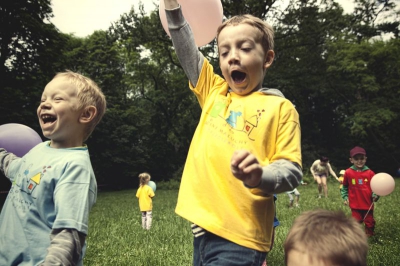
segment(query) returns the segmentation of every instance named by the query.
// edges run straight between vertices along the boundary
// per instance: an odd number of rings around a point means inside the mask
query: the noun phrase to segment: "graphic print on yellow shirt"
[[[247,134],[249,139],[254,141],[256,136],[252,135],[253,128],[257,128],[259,119],[261,118],[262,114],[266,110],[262,109],[262,110],[258,109],[254,114],[247,118],[243,116],[245,115],[239,110],[230,110],[228,115],[226,118],[222,116],[221,111],[227,109],[227,102],[222,100],[214,105],[210,113],[210,117],[216,118],[218,117],[225,120],[227,124],[231,126],[232,129],[243,132]]]

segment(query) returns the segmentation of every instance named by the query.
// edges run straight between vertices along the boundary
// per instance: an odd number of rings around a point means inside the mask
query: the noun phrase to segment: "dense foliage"
[[[142,6],[137,9],[133,8],[113,23],[107,31],[97,31],[84,39],[61,33],[49,21],[52,16],[50,1],[7,0],[0,4],[1,23],[0,40],[1,47],[0,74],[0,124],[19,123],[27,125],[40,132],[35,111],[43,88],[55,73],[67,69],[80,72],[94,79],[105,92],[108,102],[108,109],[104,118],[88,141],[93,164],[99,184],[120,188],[136,186],[138,173],[149,170],[154,180],[179,179],[194,130],[200,114],[200,109],[195,98],[188,88],[188,82],[175,55],[171,41],[162,28],[157,9],[149,14],[145,13]],[[303,164],[305,173],[313,161],[321,155],[329,156],[336,171],[348,167],[348,151],[355,145],[364,146],[368,153],[368,165],[377,172],[382,171],[393,174],[400,165],[400,141],[397,136],[400,131],[399,115],[400,111],[400,50],[398,8],[393,0],[354,0],[356,8],[353,14],[345,14],[340,5],[333,0],[292,0],[284,10],[281,6],[283,0],[250,0],[242,1],[222,0],[225,17],[243,13],[251,13],[273,24],[276,31],[276,60],[264,79],[264,86],[278,88],[295,104],[300,115],[302,131]],[[218,71],[218,58],[214,41],[201,49]],[[1,188],[10,186],[7,182]]]

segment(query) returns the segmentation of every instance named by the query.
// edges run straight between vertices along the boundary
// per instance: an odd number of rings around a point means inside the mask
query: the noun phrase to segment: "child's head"
[[[76,146],[81,146],[90,135],[105,113],[106,103],[105,97],[100,89],[94,81],[77,73],[71,71],[67,71],[56,74],[54,78],[47,84],[42,94],[41,102],[37,110],[40,125],[42,129],[44,136],[51,139],[51,146],[58,148],[64,148]]]
[[[321,156],[320,159],[320,163],[321,165],[325,165],[329,162],[329,158],[325,156]]]
[[[149,180],[150,182],[151,177],[149,173],[145,172],[140,174],[139,174],[138,178],[139,177],[140,186],[147,184],[148,184]]]
[[[242,95],[246,95],[253,91],[261,88],[267,68],[271,66],[274,58],[274,33],[273,29],[270,25],[258,18],[251,15],[240,15],[231,18],[223,23],[217,30],[217,38],[219,54],[219,62],[222,73],[230,88],[236,93]]]
[[[339,265],[358,266],[362,266],[367,265],[367,259],[368,245],[367,238],[361,227],[354,218],[348,217],[341,211],[336,212],[321,209],[319,210],[308,211],[303,213],[295,219],[284,243],[285,261],[286,265],[290,266],[305,265],[314,266],[318,265],[323,266]]]
[[[349,159],[350,161],[356,168],[361,169],[364,167],[367,160],[366,153],[365,149],[361,147],[357,146],[350,150],[350,157]]]
[[[344,176],[345,172],[345,170],[341,170],[339,174],[341,175],[339,176]]]

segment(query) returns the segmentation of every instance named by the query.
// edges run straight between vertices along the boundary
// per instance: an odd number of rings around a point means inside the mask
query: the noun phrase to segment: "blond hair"
[[[106,100],[104,95],[102,91],[99,87],[93,80],[78,73],[68,70],[64,72],[60,72],[55,75],[53,79],[61,77],[64,78],[72,84],[77,87],[77,95],[79,102],[78,109],[83,109],[90,106],[94,106],[97,110],[96,114],[92,121],[88,124],[88,128],[84,137],[84,142],[89,137],[97,125],[101,120],[105,112],[106,108]]]
[[[261,38],[259,40],[262,45],[265,53],[269,51],[274,49],[274,31],[272,26],[259,18],[246,13],[245,15],[238,15],[226,20],[223,24],[218,27],[217,32],[217,36],[216,38],[218,43],[218,38],[221,31],[227,26],[236,26],[240,24],[247,24],[254,27],[258,29],[260,33],[259,37]]]
[[[367,261],[368,245],[367,238],[360,225],[354,218],[348,217],[341,211],[330,211],[321,209],[321,210],[308,211],[303,213],[295,219],[284,243],[285,261],[287,265],[288,259],[288,255],[291,250],[295,250],[309,254],[310,260],[320,260],[333,265],[362,266],[367,266]],[[319,252],[314,252],[316,248]]]
[[[139,174],[139,182],[140,180],[139,186],[142,186],[148,183],[148,182],[151,178],[150,174],[146,172]]]

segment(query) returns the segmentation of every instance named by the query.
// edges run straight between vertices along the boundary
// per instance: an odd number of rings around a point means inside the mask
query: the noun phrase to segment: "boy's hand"
[[[169,10],[172,9],[173,9],[179,6],[178,1],[176,0],[161,0],[164,1],[165,9]]]
[[[379,200],[379,196],[373,196],[372,198],[373,202],[377,202]]]
[[[244,182],[247,186],[251,187],[255,187],[259,185],[261,181],[262,172],[262,168],[257,159],[254,155],[249,152],[245,150],[239,150],[235,151],[231,159],[231,171],[234,176]]]
[[[345,200],[344,203],[344,205],[348,205],[349,204],[348,200]]]

